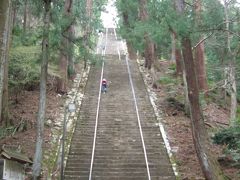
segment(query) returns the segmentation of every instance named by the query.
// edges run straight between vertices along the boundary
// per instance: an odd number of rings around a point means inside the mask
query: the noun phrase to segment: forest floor
[[[157,89],[153,90],[157,93],[157,103],[158,107],[162,112],[162,117],[165,130],[167,134],[170,145],[172,149],[173,153],[177,166],[177,170],[180,176],[180,179],[188,180],[199,179],[204,179],[197,157],[194,146],[192,137],[191,124],[190,118],[185,114],[183,101],[184,97],[184,90],[181,81],[176,79],[175,71],[171,70],[173,63],[166,61],[160,61],[158,76],[161,77],[160,84]],[[211,136],[221,128],[227,127],[228,123],[229,115],[229,111],[225,108],[218,105],[211,100],[207,101],[202,102],[203,111],[205,122],[206,127],[208,131],[211,140]],[[239,169],[232,167],[229,162],[221,162],[221,166],[224,172],[230,179],[235,180],[240,179],[239,173]],[[219,145],[211,144],[210,148],[217,158],[223,156],[222,152],[223,152],[224,147]],[[148,86],[151,87],[151,78],[149,78]]]
[[[180,82],[176,87],[176,83],[164,83],[156,90],[158,97],[158,106],[161,110],[163,114],[163,122],[175,159],[180,177],[180,179],[190,180],[191,179],[204,179],[200,169],[200,166],[197,159],[192,139],[190,119],[184,114],[182,103],[177,101],[178,97],[183,97],[183,88]],[[17,123],[21,122],[26,122],[27,126],[23,132],[18,132],[5,138],[0,140],[0,146],[5,144],[10,145],[21,145],[23,153],[24,153],[33,159],[35,149],[36,129],[36,120],[38,107],[39,91],[40,90],[36,89],[35,90],[22,92],[18,99],[18,104],[14,104],[12,100],[10,111],[12,120]],[[60,107],[63,106],[64,98],[49,88],[47,95],[47,112],[46,116],[47,122],[45,125],[45,130],[44,149],[50,148],[51,134],[51,129],[52,125],[59,114]],[[217,128],[224,126],[228,123],[229,112],[225,109],[212,102],[205,102],[203,109],[206,122],[205,122],[211,136],[215,132]],[[169,77],[174,78],[175,76],[171,72],[171,63],[162,60],[161,65],[160,73],[162,77]],[[239,169],[235,169],[228,165],[221,165],[224,171],[232,180],[239,179],[238,172],[239,174]],[[211,146],[212,151],[220,157],[222,154],[223,147],[215,145]]]
[[[35,151],[36,137],[37,131],[36,133],[38,105],[39,99],[39,92],[38,88],[31,91],[24,91],[19,95],[17,104],[14,102],[15,98],[12,99],[10,108],[11,116],[10,116],[14,124],[18,124],[18,126],[20,122],[25,125],[21,132],[17,132],[9,134],[6,138],[0,139],[0,148],[4,145],[11,146],[21,146],[21,152],[26,155],[32,160],[34,156]],[[55,121],[59,115],[60,111],[60,107],[63,106],[64,100],[61,96],[48,88],[47,97],[46,120],[44,128],[44,137],[43,148],[46,150],[51,148],[52,133],[51,129],[56,122]]]

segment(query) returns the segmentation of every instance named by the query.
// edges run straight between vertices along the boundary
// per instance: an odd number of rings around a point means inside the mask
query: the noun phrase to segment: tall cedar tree
[[[44,16],[43,39],[42,42],[42,56],[41,69],[40,86],[40,90],[39,107],[37,119],[37,135],[36,146],[33,165],[32,169],[33,171],[32,175],[34,180],[38,179],[40,175],[41,171],[41,165],[43,152],[42,147],[44,136],[44,124],[46,108],[46,93],[47,73],[48,66],[49,52],[49,36],[50,20],[51,4],[51,0],[43,0],[44,4],[44,11],[45,9]]]
[[[224,9],[226,25],[226,31],[227,53],[227,57],[229,58],[228,63],[228,67],[225,69],[228,69],[227,73],[227,80],[228,78],[230,82],[228,82],[230,85],[231,103],[230,112],[230,124],[231,126],[235,126],[236,124],[237,103],[237,91],[235,73],[235,60],[236,56],[233,51],[232,53],[231,44],[231,39],[232,39],[230,31],[229,10],[229,3],[231,3],[231,1],[224,0]]]
[[[0,122],[5,125],[9,125],[10,124],[8,116],[8,68],[9,50],[11,26],[11,0],[1,0],[0,3]]]
[[[204,175],[207,180],[219,180],[224,179],[224,175],[220,169],[219,165],[211,151],[209,149],[209,140],[207,136],[207,132],[204,125],[204,120],[199,100],[199,91],[196,72],[195,71],[195,67],[196,67],[194,63],[191,43],[190,34],[186,32],[186,33],[180,35],[182,39],[181,41],[183,56],[184,63],[186,71],[187,76],[188,98],[189,96],[190,108],[191,120],[193,140],[195,148],[201,167],[202,171]],[[184,0],[176,0],[177,10],[180,16],[184,16],[184,6],[185,8]]]
[[[129,36],[133,37],[132,34],[134,31],[134,26],[132,21],[137,21],[137,14],[135,11],[136,7],[133,5],[137,3],[133,1],[126,1],[122,0],[117,2],[118,3],[117,6],[119,14],[121,14],[122,18],[122,27],[119,28],[123,31],[125,32],[122,35],[126,40],[127,49],[129,56],[130,59],[136,59],[137,57],[136,51],[134,47],[133,40],[129,38]]]
[[[25,36],[26,34],[27,25],[28,15],[28,9],[29,11],[28,6],[28,2],[29,4],[28,0],[24,0],[24,10],[23,25],[23,31]]]
[[[91,23],[93,7],[93,1],[91,0],[86,0],[86,10],[85,8],[86,16],[86,23],[84,29],[83,38],[83,42],[86,53],[85,52],[84,63],[84,69],[85,69],[87,65],[86,62],[87,64],[87,59],[86,55],[89,54],[89,45],[91,30]]]
[[[70,58],[72,57],[71,54],[71,47],[73,46],[70,46],[71,42],[71,39],[73,31],[73,22],[71,22],[71,18],[72,10],[73,0],[65,0],[64,10],[63,19],[66,20],[68,19],[69,21],[66,27],[63,27],[62,32],[62,36],[60,48],[60,55],[59,68],[61,77],[58,82],[58,88],[57,86],[58,92],[63,93],[63,94],[67,92],[68,74],[68,69]]]
[[[205,47],[204,45],[203,36],[200,35],[198,38],[198,41],[200,42],[195,49],[194,58],[195,56],[196,70],[198,82],[199,90],[203,91],[207,91],[208,88],[206,75],[205,64],[205,55],[204,51]],[[203,0],[196,0],[195,5],[195,10],[196,18],[195,20],[198,25],[201,24],[201,14],[202,8],[201,1]]]
[[[176,32],[172,30],[170,30],[172,34],[172,57],[171,59],[176,62],[176,75],[181,76],[182,76],[183,72],[182,67],[182,58],[181,51],[177,45],[178,40]]]
[[[151,40],[148,32],[146,30],[144,33],[145,46],[144,49],[145,64],[145,68],[146,68],[150,70],[154,62],[155,54],[154,44],[152,40]],[[147,10],[147,0],[139,0],[139,5],[140,13],[139,11],[140,16],[140,20],[143,22],[146,22],[148,20],[149,16]]]
[[[129,56],[130,59],[136,59],[137,55],[136,57],[136,53],[133,47],[133,45],[127,38],[126,43]],[[122,13],[123,18],[123,22],[124,26],[128,29],[130,29],[129,17],[128,12],[127,13],[125,9]]]

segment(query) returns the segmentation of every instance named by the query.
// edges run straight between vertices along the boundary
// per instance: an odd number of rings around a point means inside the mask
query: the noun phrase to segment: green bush
[[[223,146],[223,144],[228,145],[228,148],[231,149],[239,149],[240,147],[240,127],[238,126],[234,127],[232,127],[225,129],[224,129],[215,134],[213,138],[214,143],[218,144],[222,144]]]
[[[230,149],[235,150],[240,149],[240,126],[236,126],[234,127],[230,127],[226,129],[224,129],[216,133],[213,138],[214,143],[223,145],[227,145],[229,150]]]
[[[40,65],[38,64],[41,51],[40,47],[32,47],[20,46],[22,47],[12,48],[10,52],[9,69],[9,86],[12,91],[17,92],[20,90],[29,88],[36,85],[39,81],[40,71]]]
[[[227,147],[224,152],[226,154],[230,155],[234,161],[233,166],[239,166],[240,164],[240,126],[235,126],[237,127],[232,127],[225,129],[222,130],[215,134],[215,135],[213,138],[214,143],[223,145],[227,145]]]

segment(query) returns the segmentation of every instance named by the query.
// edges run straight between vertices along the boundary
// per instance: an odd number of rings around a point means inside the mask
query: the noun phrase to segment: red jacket
[[[102,85],[107,85],[107,83],[106,79],[103,79],[102,81]]]

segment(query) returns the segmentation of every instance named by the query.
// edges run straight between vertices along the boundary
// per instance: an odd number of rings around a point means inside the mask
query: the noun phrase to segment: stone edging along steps
[[[67,155],[69,150],[72,136],[73,133],[75,128],[77,117],[78,117],[81,106],[82,100],[84,96],[85,87],[87,82],[90,69],[89,65],[85,70],[82,68],[80,73],[77,73],[75,78],[74,78],[72,87],[70,91],[68,92],[63,108],[62,106],[60,112],[59,117],[56,121],[52,128],[51,133],[52,138],[50,146],[51,148],[45,151],[44,155],[43,166],[43,170],[47,170],[47,179],[50,179],[58,177],[60,172],[61,166],[60,168],[61,162],[61,153],[62,141],[61,143],[63,129],[64,113],[64,108],[70,103],[75,103],[76,107],[76,111],[71,113],[68,112],[66,116],[66,126],[65,149],[65,155],[66,155]],[[65,157],[64,165],[66,162],[66,156]]]

